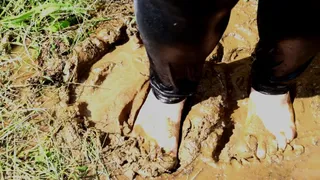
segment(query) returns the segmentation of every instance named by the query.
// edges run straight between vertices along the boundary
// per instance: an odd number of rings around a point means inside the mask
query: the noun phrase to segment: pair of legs
[[[202,73],[203,66],[205,59],[218,43],[227,26],[231,10],[239,0],[201,0],[197,1],[175,0],[135,0],[135,9],[138,27],[150,60],[150,76],[151,90],[136,120],[135,128],[142,128],[145,135],[156,141],[160,147],[176,156],[177,152],[181,114],[186,98],[192,95],[195,91]],[[252,66],[252,81],[250,97],[252,104],[250,112],[258,115],[268,130],[276,136],[279,146],[283,147],[294,138],[295,133],[294,116],[289,93],[291,81],[305,69],[320,49],[320,30],[316,23],[319,19],[320,1],[316,0],[307,0],[303,2],[296,0],[259,0],[258,9],[258,27],[260,39],[255,52],[256,58]]]

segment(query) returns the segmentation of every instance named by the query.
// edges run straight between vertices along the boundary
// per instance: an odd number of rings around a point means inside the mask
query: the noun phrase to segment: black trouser
[[[138,27],[149,57],[150,63],[150,80],[152,89],[157,98],[166,103],[176,103],[193,94],[201,77],[203,66],[205,59],[214,48],[220,39],[228,23],[231,10],[238,0],[200,0],[196,1],[186,0],[135,0],[135,9]],[[253,63],[252,68],[252,87],[257,91],[268,94],[282,94],[288,92],[288,81],[298,76],[308,65],[313,57],[320,49],[320,30],[319,26],[320,18],[320,0],[259,0],[258,9],[258,27],[260,39],[256,51],[256,59]]]

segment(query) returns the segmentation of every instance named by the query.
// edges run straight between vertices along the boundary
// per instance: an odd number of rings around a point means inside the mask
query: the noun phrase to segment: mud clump
[[[108,134],[108,144],[104,147],[103,152],[106,163],[113,175],[127,174],[128,175],[136,173],[145,177],[158,176],[163,173],[167,173],[177,167],[177,160],[160,152],[155,152],[151,146],[147,146],[143,139],[137,139],[129,136],[134,124],[134,121],[143,102],[149,90],[148,60],[144,48],[136,48],[136,41],[131,39],[128,43],[116,47],[112,52],[107,54],[94,64],[93,64],[86,80],[76,88],[77,99],[75,106],[78,112],[78,117],[82,119],[92,126]],[[194,98],[190,100],[189,105],[192,109],[188,112],[182,127],[182,134],[179,152],[180,168],[187,166],[201,153],[211,157],[217,145],[217,141],[221,136],[223,129],[223,107],[224,109],[223,99],[226,99],[226,91],[221,79],[213,78],[224,73],[220,67],[214,69],[208,64],[205,71],[204,77],[200,84],[198,91]]]
[[[127,26],[125,23],[129,21],[129,20],[117,18],[106,22],[100,25],[97,30],[97,33],[92,35],[80,44],[74,48],[74,53],[72,58],[71,58],[74,63],[76,63],[77,67],[76,69],[77,81],[81,82],[83,78],[86,79],[90,70],[91,66],[103,57],[107,53],[113,50],[117,43],[125,43],[128,39],[128,35],[126,34]]]
[[[103,153],[105,161],[105,164],[112,173],[112,175],[119,175],[126,174],[129,175],[130,173],[133,179],[134,174],[136,173],[143,177],[158,176],[169,171],[175,165],[177,161],[173,158],[160,153],[155,156],[154,152],[149,152],[145,149],[140,146],[143,142],[140,142],[135,138],[121,136],[120,134],[111,134],[108,136],[110,144],[103,149]]]
[[[222,82],[225,82],[223,69],[219,66],[212,68],[211,63],[207,63],[204,68],[203,78],[200,83],[197,92],[191,102],[192,106],[186,117],[182,127],[182,138],[179,152],[180,166],[184,167],[191,163],[199,154],[208,158],[212,158],[215,151],[218,145],[219,140],[222,136],[223,130],[225,124],[224,109],[226,105],[224,103],[227,97],[227,86]]]
[[[143,101],[148,89],[148,84],[146,83],[148,79],[147,63],[141,60],[141,56],[135,56],[129,52],[128,54],[124,53],[124,49],[131,48],[129,43],[126,47],[122,47],[112,52],[114,53],[105,55],[100,61],[93,65],[89,74],[88,78],[77,90],[78,98],[77,102],[81,104],[86,103],[87,107],[86,113],[82,110],[79,114],[84,116],[94,123],[97,128],[108,133],[128,133],[133,124],[133,121]]]

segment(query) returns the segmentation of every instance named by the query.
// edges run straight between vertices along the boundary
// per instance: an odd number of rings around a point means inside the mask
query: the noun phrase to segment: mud
[[[106,152],[106,158],[108,162],[117,161],[116,165],[111,165],[110,169],[117,169],[122,168],[137,172],[141,175],[148,176],[157,176],[164,172],[169,172],[176,163],[174,160],[162,154],[158,154],[152,155],[152,147],[145,147],[143,140],[137,140],[124,136],[129,136],[139,109],[140,108],[149,89],[148,78],[148,60],[144,48],[136,48],[136,44],[133,40],[116,48],[113,52],[106,55],[91,67],[91,71],[87,79],[77,90],[78,99],[76,105],[79,113],[79,117],[84,119],[89,124],[104,132],[111,133],[108,137],[110,142],[104,149]],[[208,68],[204,79],[202,81],[198,93],[192,101],[192,107],[185,120],[183,127],[182,141],[179,153],[180,165],[184,166],[190,163],[199,155],[201,151],[207,151],[212,153],[215,149],[217,140],[221,137],[223,126],[223,101],[226,97],[225,90],[222,83],[223,79],[214,79],[218,72],[212,68]],[[168,163],[162,158],[168,158]],[[212,89],[212,91],[207,91],[207,89]],[[212,156],[209,152],[208,157]]]
[[[78,112],[78,116],[86,121],[89,125],[107,133],[106,137],[107,141],[103,149],[106,165],[113,176],[133,178],[137,173],[142,177],[158,176],[164,173],[160,178],[177,179],[195,178],[200,179],[223,178],[237,178],[242,177],[252,179],[263,177],[275,179],[284,179],[289,178],[298,179],[318,177],[317,172],[320,164],[317,160],[318,141],[317,132],[319,116],[319,82],[310,75],[319,72],[319,57],[314,62],[298,80],[297,85],[294,104],[298,133],[298,137],[288,146],[284,152],[279,152],[274,148],[270,148],[264,160],[256,157],[256,148],[262,137],[271,142],[273,138],[258,121],[246,121],[248,99],[249,74],[252,60],[251,56],[258,40],[256,22],[256,15],[257,1],[248,2],[241,2],[234,8],[229,25],[218,46],[207,59],[203,74],[203,78],[194,97],[189,100],[185,109],[181,135],[181,141],[178,154],[179,162],[178,167],[175,160],[159,152],[154,152],[153,147],[146,145],[143,139],[136,139],[129,136],[135,119],[149,88],[148,81],[148,63],[144,48],[139,46],[137,38],[133,37],[126,43],[115,47],[115,49],[98,60],[90,61],[94,62],[86,79],[77,89],[77,100],[75,105]],[[107,37],[102,31],[100,40]],[[174,167],[179,168],[170,176]],[[312,83],[309,79],[315,79]],[[308,162],[308,165],[302,165]]]
[[[268,153],[264,159],[257,158],[255,150],[262,139],[272,142],[273,136],[267,132],[259,121],[246,121],[248,103],[249,77],[252,59],[251,55],[258,40],[256,21],[257,0],[246,1],[240,1],[234,9],[228,27],[216,49],[209,56],[204,66],[203,76],[195,96],[188,100],[185,110],[178,156],[179,161],[167,156],[161,152],[155,152],[153,147],[149,145],[142,139],[137,139],[130,136],[131,131],[136,117],[149,89],[148,76],[148,60],[144,48],[140,43],[132,17],[120,18],[110,21],[98,28],[96,33],[79,45],[63,66],[54,69],[60,72],[65,81],[74,80],[67,93],[59,93],[59,99],[47,105],[52,107],[56,103],[61,107],[56,109],[56,116],[71,120],[57,129],[57,138],[62,144],[66,143],[75,146],[73,153],[76,160],[80,155],[76,149],[82,144],[77,140],[93,129],[101,134],[100,143],[104,163],[112,178],[127,179],[132,179],[138,175],[137,179],[159,176],[159,179],[310,179],[318,179],[320,175],[320,157],[319,153],[320,147],[320,79],[320,55],[318,55],[310,66],[297,81],[294,104],[298,136],[283,152],[277,152],[276,148],[268,147]],[[132,11],[132,5],[124,6],[116,4],[128,11]]]

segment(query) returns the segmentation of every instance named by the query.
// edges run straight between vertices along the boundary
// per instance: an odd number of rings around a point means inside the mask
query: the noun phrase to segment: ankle
[[[153,90],[150,90],[148,95],[148,99],[149,97],[151,101],[156,103],[157,104],[162,105],[160,106],[172,107],[184,105],[184,104],[186,100],[186,98],[180,101],[181,102],[173,103],[166,103],[160,100],[156,97],[152,91]]]
[[[250,100],[255,101],[253,102],[264,103],[277,103],[281,102],[282,103],[287,104],[290,99],[290,93],[288,92],[284,94],[271,95],[265,94],[255,90],[256,89],[251,88],[251,91],[249,96]]]

